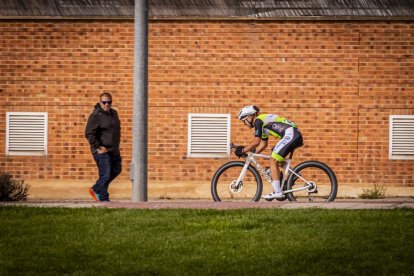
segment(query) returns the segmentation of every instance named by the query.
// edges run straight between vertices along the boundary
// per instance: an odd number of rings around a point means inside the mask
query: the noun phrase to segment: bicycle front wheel
[[[336,197],[338,186],[336,177],[333,171],[324,163],[317,161],[307,161],[300,164],[292,170],[295,172],[290,174],[287,184],[287,190],[289,190],[307,187],[308,188],[298,191],[287,193],[287,198],[291,201],[307,201],[322,202],[333,201]]]
[[[234,161],[225,164],[217,170],[212,179],[211,186],[211,192],[214,201],[259,201],[262,193],[263,186],[261,178],[255,167],[249,166],[245,175],[240,184],[236,182],[241,173],[245,163],[240,161]]]

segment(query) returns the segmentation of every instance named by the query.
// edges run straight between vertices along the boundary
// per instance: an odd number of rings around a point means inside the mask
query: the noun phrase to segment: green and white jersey
[[[261,114],[256,118],[254,123],[255,131],[255,137],[259,137],[263,140],[267,140],[270,134],[271,135],[278,138],[282,138],[285,134],[286,129],[291,128],[289,127],[297,128],[297,126],[294,122],[290,121],[285,118],[278,115],[272,114]]]

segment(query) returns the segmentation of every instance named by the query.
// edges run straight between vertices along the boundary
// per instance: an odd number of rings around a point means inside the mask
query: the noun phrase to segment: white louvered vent
[[[47,155],[47,127],[48,121],[47,113],[41,112],[7,112],[6,119],[6,155]]]
[[[230,114],[188,114],[188,157],[226,157],[230,155]]]
[[[392,159],[414,159],[414,115],[402,115],[400,116],[390,116],[390,135],[389,158]]]

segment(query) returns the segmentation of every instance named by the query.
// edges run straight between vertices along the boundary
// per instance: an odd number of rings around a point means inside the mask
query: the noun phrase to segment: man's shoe
[[[277,192],[273,192],[267,195],[261,197],[268,201],[272,201],[274,199],[280,199],[284,197],[283,193],[282,192],[276,193]]]
[[[91,196],[95,202],[99,202],[100,201],[99,196],[99,194],[95,193],[92,187],[90,187],[89,190],[89,192]]]

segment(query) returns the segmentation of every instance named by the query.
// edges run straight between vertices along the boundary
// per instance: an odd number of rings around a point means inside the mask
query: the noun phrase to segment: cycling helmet
[[[243,120],[244,119],[248,116],[250,115],[254,115],[255,113],[259,112],[259,108],[258,107],[253,105],[248,105],[250,106],[246,106],[241,109],[238,116],[239,120]]]

